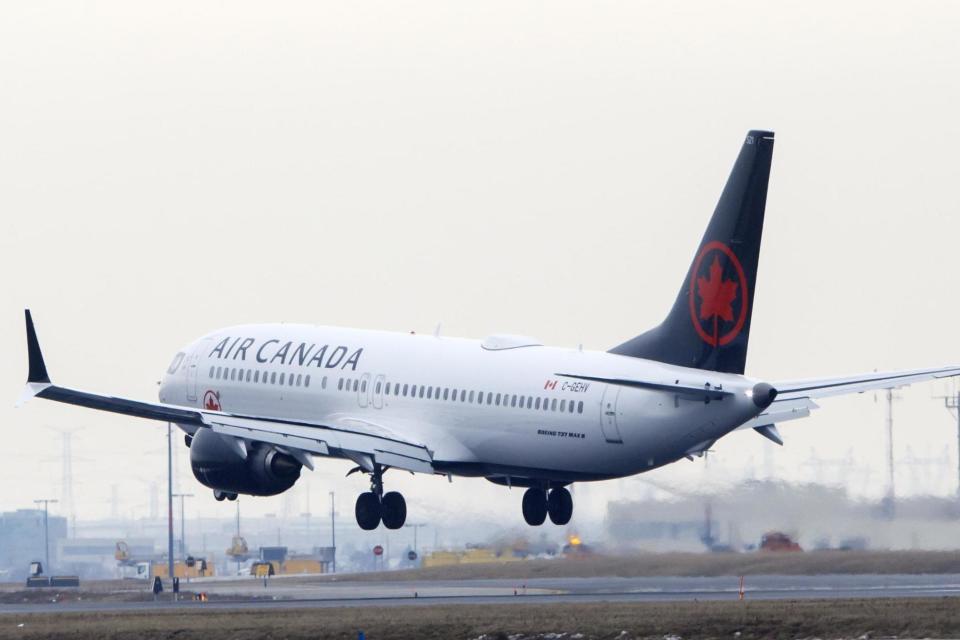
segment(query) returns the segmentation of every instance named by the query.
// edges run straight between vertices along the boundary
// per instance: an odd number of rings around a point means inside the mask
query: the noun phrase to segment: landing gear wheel
[[[406,507],[405,500],[401,494],[397,492],[388,492],[383,497],[381,503],[381,515],[384,526],[388,529],[398,529],[404,526],[406,515]]]
[[[221,501],[225,500],[227,496],[225,492],[218,490],[213,490],[213,494],[216,501]]]
[[[547,501],[547,510],[551,521],[556,525],[564,525],[568,524],[572,516],[573,508],[573,502],[570,492],[565,488],[560,487],[550,491]]]
[[[357,500],[355,508],[355,514],[357,522],[361,529],[366,530],[373,530],[377,528],[381,519],[381,505],[377,495],[372,492],[361,493]]]
[[[544,490],[536,488],[529,488],[524,494],[522,502],[522,509],[524,518],[528,525],[534,526],[538,526],[544,523],[547,515],[547,503],[546,494]]]
[[[234,493],[227,493],[226,496],[227,500],[232,501],[236,501],[238,497],[238,494]]]

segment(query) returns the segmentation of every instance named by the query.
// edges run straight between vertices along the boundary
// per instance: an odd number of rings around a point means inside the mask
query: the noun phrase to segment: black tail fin
[[[673,308],[661,325],[612,349],[613,353],[688,367],[741,374],[745,367],[774,136],[773,132],[749,131]]]

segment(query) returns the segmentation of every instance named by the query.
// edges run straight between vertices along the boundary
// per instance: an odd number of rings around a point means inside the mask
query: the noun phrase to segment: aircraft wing
[[[861,393],[872,390],[897,388],[917,382],[928,381],[960,375],[960,366],[948,366],[938,368],[910,370],[880,373],[874,373],[832,378],[806,379],[776,382],[772,384],[777,390],[777,396],[773,403],[758,416],[742,425],[738,429],[752,428],[778,444],[782,443],[774,425],[781,422],[807,417],[812,410],[819,407],[813,399],[852,393]]]
[[[933,380],[960,375],[960,366],[949,366],[938,368],[909,370],[881,373],[873,373],[834,378],[806,379],[774,383],[774,387],[778,390],[777,400],[803,398],[819,398],[852,393],[860,393],[871,390],[896,388],[917,382]]]
[[[376,464],[422,473],[434,473],[431,453],[424,445],[404,439],[385,426],[345,416],[339,417],[327,424],[298,422],[190,408],[162,403],[145,402],[87,392],[54,385],[51,381],[44,362],[30,312],[25,313],[28,346],[29,368],[27,385],[17,404],[19,406],[31,398],[36,397],[125,415],[201,428],[209,428],[218,433],[235,438],[242,453],[246,453],[244,441],[262,442],[276,446],[294,457],[306,467],[313,468],[309,455],[341,456],[352,460],[369,472]]]

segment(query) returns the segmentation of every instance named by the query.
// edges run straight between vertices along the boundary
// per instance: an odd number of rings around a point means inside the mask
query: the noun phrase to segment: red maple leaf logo
[[[714,336],[717,336],[717,318],[730,322],[734,320],[732,302],[737,298],[738,282],[731,280],[724,280],[722,270],[718,256],[714,256],[714,260],[709,269],[709,277],[705,278],[701,276],[697,278],[697,288],[701,303],[699,315],[702,320],[714,319]]]
[[[728,344],[735,339],[743,328],[747,318],[748,284],[743,268],[734,252],[726,245],[718,241],[711,241],[704,245],[697,256],[691,271],[691,285],[688,292],[689,309],[691,318],[695,331],[708,344],[717,347]],[[712,262],[705,275],[701,275],[701,268],[709,254],[714,254]],[[724,280],[724,269],[735,272],[734,279]],[[740,304],[735,317],[733,303],[739,299]],[[719,332],[721,321],[725,322],[724,333]],[[720,261],[721,253],[726,257],[726,266]]]
[[[219,400],[216,393],[209,390],[205,395],[204,402],[204,409],[212,411],[221,411],[221,406]]]

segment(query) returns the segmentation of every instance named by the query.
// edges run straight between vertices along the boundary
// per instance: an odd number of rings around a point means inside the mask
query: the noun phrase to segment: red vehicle
[[[790,536],[782,532],[773,531],[763,535],[760,546],[760,551],[791,552],[799,552],[803,551],[799,544],[792,540]]]

